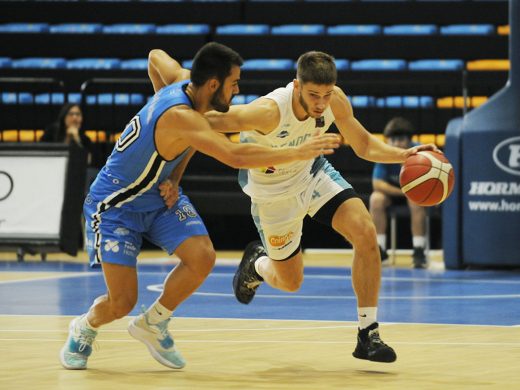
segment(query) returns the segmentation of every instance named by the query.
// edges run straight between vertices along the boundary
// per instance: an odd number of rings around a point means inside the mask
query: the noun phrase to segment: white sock
[[[359,329],[364,329],[371,325],[372,324],[377,321],[377,307],[357,307],[358,315]]]
[[[78,325],[81,327],[85,327],[95,331],[98,331],[99,327],[95,327],[90,324],[87,318],[88,313],[85,313],[87,314],[82,315],[78,322]]]
[[[255,261],[254,266],[257,273],[263,278],[263,276],[261,272],[260,271],[260,264],[262,263],[270,260],[268,256],[261,256]]]
[[[171,317],[173,312],[165,307],[157,300],[154,304],[150,306],[146,312],[147,318],[149,324],[156,324],[161,322]]]
[[[413,236],[412,241],[413,239],[413,247],[416,248],[424,248],[426,243],[426,239],[425,236]]]
[[[386,234],[377,234],[377,241],[379,246],[384,250],[386,250]]]

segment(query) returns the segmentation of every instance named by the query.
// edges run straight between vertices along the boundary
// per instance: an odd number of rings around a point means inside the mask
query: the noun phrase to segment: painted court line
[[[179,343],[200,343],[227,344],[231,343],[236,344],[268,344],[272,343],[281,344],[324,344],[356,344],[355,340],[351,341],[343,340],[310,340],[306,339],[302,340],[243,340],[201,339],[194,340],[186,339],[175,340]],[[423,342],[419,341],[411,342],[406,342],[392,341],[392,345],[413,345],[436,346],[488,346],[493,347],[497,346],[516,347],[520,348],[520,343],[502,342]],[[39,342],[63,342],[64,339],[21,338],[0,338],[0,342],[4,342],[13,341],[18,342],[22,341]],[[137,341],[133,339],[118,340],[114,339],[104,339],[100,338],[95,341],[99,342],[122,343],[134,343]]]
[[[75,272],[77,273],[69,273],[61,275],[56,275],[41,277],[28,278],[12,280],[0,281],[0,285],[9,284],[22,283],[40,281],[52,280],[70,278],[88,277],[93,276],[98,276],[102,274],[96,273],[87,273],[83,272],[81,273]],[[55,271],[50,271],[53,272]]]

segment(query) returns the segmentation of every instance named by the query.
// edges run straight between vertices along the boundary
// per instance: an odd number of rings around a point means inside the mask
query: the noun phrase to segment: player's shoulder
[[[342,89],[335,85],[330,103],[331,108],[334,114],[337,119],[344,117],[348,117],[348,116],[352,115],[352,107],[348,98]]]
[[[198,112],[188,105],[181,104],[169,108],[163,113],[162,117],[163,121],[160,121],[168,127],[173,129],[177,127],[184,127],[192,123],[196,123],[205,118]]]

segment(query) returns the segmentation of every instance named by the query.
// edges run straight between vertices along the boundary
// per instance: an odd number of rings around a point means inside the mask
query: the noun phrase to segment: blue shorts
[[[89,256],[91,267],[99,266],[103,262],[135,267],[142,243],[143,237],[160,247],[170,255],[175,251],[178,246],[188,238],[195,236],[208,235],[205,225],[186,195],[181,194],[176,204],[170,210],[166,207],[151,211],[138,212],[130,211],[120,208],[111,207],[99,213],[100,202],[95,202],[89,196],[84,202],[84,213],[86,221],[86,248]]]

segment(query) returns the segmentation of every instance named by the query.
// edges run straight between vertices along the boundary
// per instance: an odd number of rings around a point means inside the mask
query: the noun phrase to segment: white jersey
[[[303,192],[312,179],[314,173],[327,161],[323,157],[315,160],[303,160],[269,167],[241,170],[239,174],[239,182],[244,192],[252,198],[257,203],[289,198]],[[263,97],[274,100],[277,104],[280,112],[280,121],[277,128],[266,135],[256,131],[242,132],[240,139],[242,143],[254,143],[268,146],[274,148],[278,148],[290,146],[295,147],[300,145],[318,132],[322,134],[326,132],[335,119],[330,105],[325,111],[321,118],[314,118],[310,117],[303,121],[297,120],[292,107],[292,100],[294,88],[292,81],[284,88],[279,88]]]

